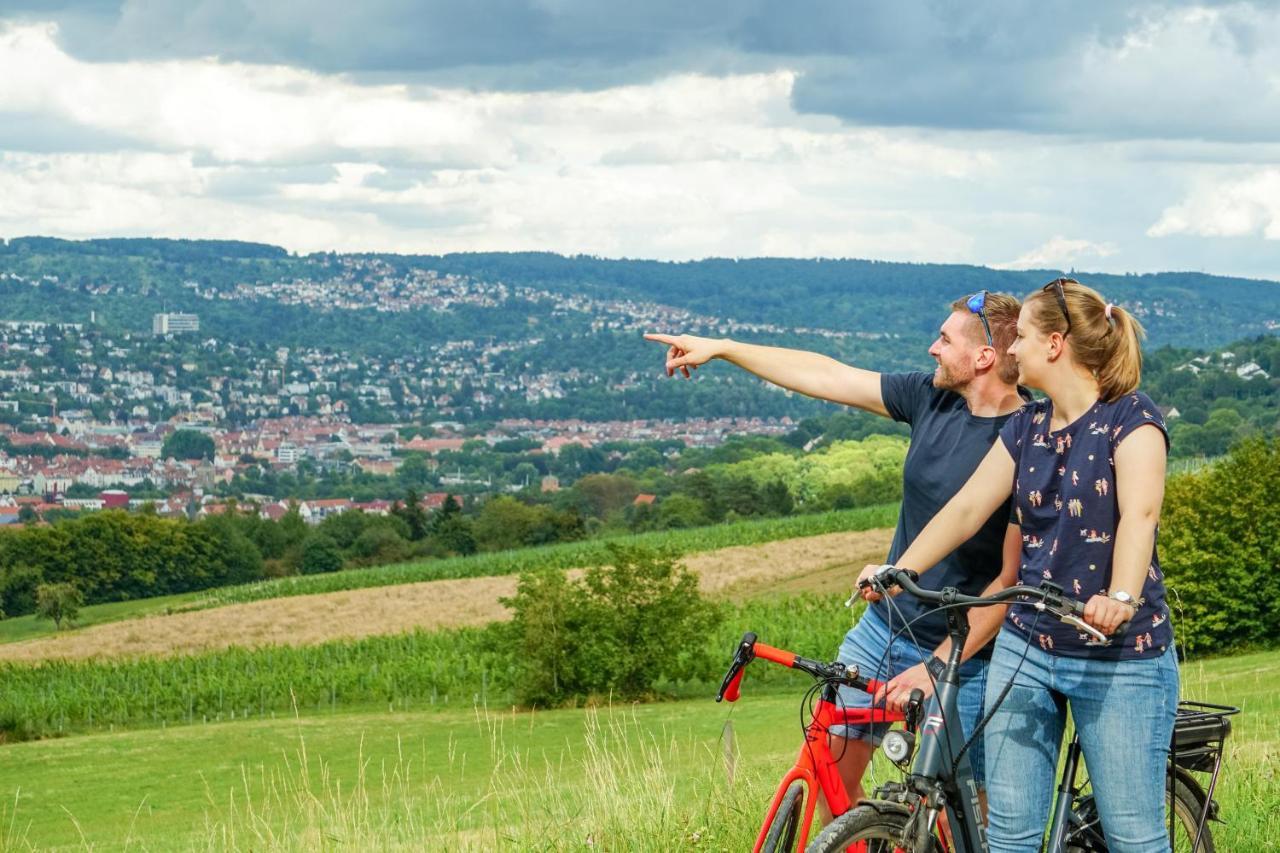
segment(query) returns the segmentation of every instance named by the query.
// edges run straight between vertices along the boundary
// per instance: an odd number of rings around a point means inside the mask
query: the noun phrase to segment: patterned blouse
[[[999,436],[1015,461],[1014,512],[1023,540],[1019,583],[1036,586],[1046,579],[1062,587],[1065,593],[1083,602],[1110,589],[1114,540],[1119,514],[1115,485],[1114,449],[1140,426],[1154,424],[1169,440],[1162,416],[1149,397],[1137,391],[1110,403],[1098,402],[1079,419],[1056,432],[1051,432],[1052,402],[1047,399],[1030,402],[1011,416]],[[1173,641],[1162,573],[1154,543],[1139,608],[1123,635],[1106,645],[1095,645],[1089,636],[1048,616],[1039,616],[1031,605],[1017,604],[1010,607],[1005,626],[1038,643],[1045,651],[1062,656],[1118,660],[1161,654]]]

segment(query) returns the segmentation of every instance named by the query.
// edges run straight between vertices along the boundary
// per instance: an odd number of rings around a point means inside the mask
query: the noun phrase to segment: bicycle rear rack
[[[1174,768],[1211,774],[1191,851],[1198,851],[1205,825],[1210,818],[1216,819],[1216,803],[1213,798],[1222,766],[1224,743],[1231,730],[1230,717],[1239,713],[1240,708],[1203,702],[1183,701],[1178,705],[1173,734],[1169,750],[1169,759]],[[1171,796],[1176,773],[1172,769],[1168,776]],[[1171,835],[1175,815],[1170,809]]]

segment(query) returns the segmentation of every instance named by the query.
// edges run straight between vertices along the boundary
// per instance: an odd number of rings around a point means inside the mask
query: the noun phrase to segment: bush
[[[571,581],[562,570],[546,570],[522,574],[514,597],[502,601],[514,614],[508,629],[516,656],[516,698],[527,704],[558,704],[569,700],[610,693],[629,700],[651,693],[659,681],[705,677],[713,666],[705,642],[722,617],[719,608],[701,597],[695,576],[669,552],[613,544],[608,546],[607,563],[589,568],[580,581]]]
[[[1220,463],[1172,478],[1167,485],[1160,530],[1161,562],[1165,572],[1177,638],[1185,650],[1217,653],[1238,647],[1275,643],[1280,636],[1280,609],[1272,604],[1280,595],[1280,504],[1274,500],[1275,483],[1280,482],[1280,443],[1255,437],[1235,446]]]

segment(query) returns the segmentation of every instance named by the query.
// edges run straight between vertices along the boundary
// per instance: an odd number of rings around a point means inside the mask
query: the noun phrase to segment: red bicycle
[[[755,633],[744,633],[716,699],[734,702],[739,698],[741,682],[747,664],[758,658],[807,673],[815,678],[818,697],[795,764],[781,779],[753,848],[754,853],[775,853],[805,849],[819,795],[824,799],[832,816],[838,817],[851,809],[852,804],[828,744],[828,732],[832,726],[894,722],[903,721],[909,731],[915,732],[922,703],[921,691],[914,691],[903,714],[879,707],[850,709],[839,706],[837,688],[844,684],[873,694],[883,685],[879,681],[862,677],[856,667],[836,662],[827,664],[758,642]]]

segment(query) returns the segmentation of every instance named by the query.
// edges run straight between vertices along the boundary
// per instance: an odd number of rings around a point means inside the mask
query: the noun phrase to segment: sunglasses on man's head
[[[983,290],[969,297],[966,302],[969,311],[977,315],[981,321],[983,327],[988,341],[988,345],[994,347],[994,342],[988,319],[985,310],[985,304],[989,291]]]
[[[1055,297],[1067,324],[1067,328],[1063,335],[1069,334],[1071,327],[1071,320],[1067,305],[1063,284],[1078,284],[1079,282],[1070,278],[1063,277],[1050,282],[1041,289],[1047,293],[1051,292]]]

